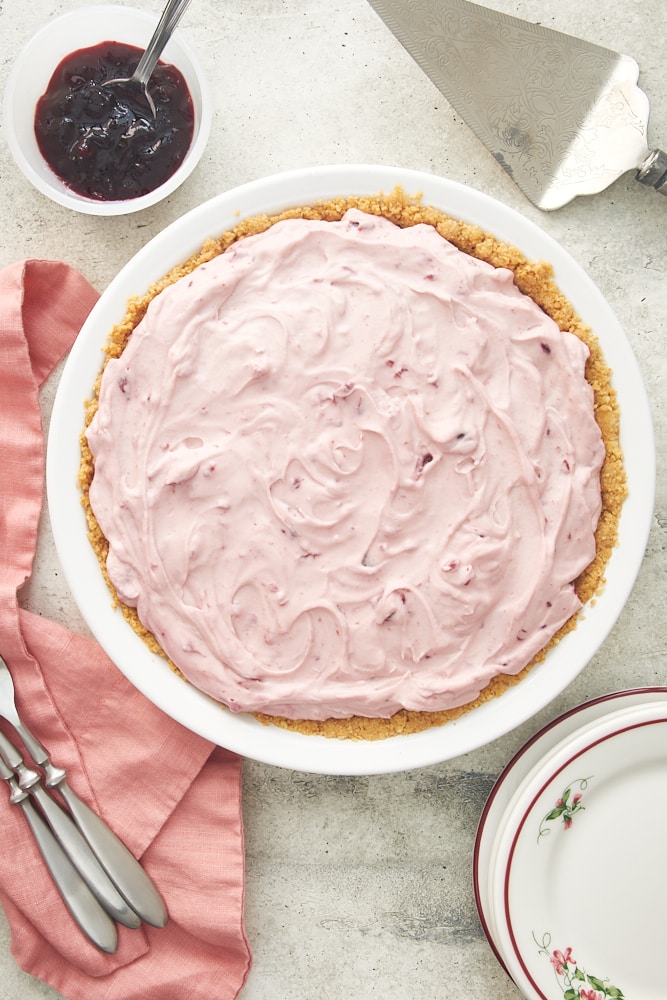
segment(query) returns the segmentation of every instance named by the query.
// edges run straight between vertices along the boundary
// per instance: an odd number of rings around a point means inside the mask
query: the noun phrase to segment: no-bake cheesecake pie
[[[601,588],[625,492],[615,396],[599,344],[555,284],[547,263],[527,261],[518,250],[397,190],[386,196],[342,198],[242,221],[128,305],[127,316],[111,334],[82,437],[81,482],[91,537],[110,588],[134,628],[189,681],[229,709],[305,732],[372,739],[440,724],[514,684],[575,623],[581,608]]]

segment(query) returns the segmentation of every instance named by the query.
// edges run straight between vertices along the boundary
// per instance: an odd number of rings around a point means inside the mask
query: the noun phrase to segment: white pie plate
[[[122,672],[158,707],[193,731],[236,752],[267,763],[318,773],[367,774],[406,770],[457,757],[495,739],[530,718],[558,695],[589,662],[615,623],[631,591],[644,554],[652,517],[655,482],[655,455],[652,423],[646,393],[633,352],[610,306],[587,275],[562,247],[529,220],[484,194],[436,176],[395,167],[351,165],[302,169],[256,181],[225,193],[189,212],[151,240],[115,277],[91,313],[67,360],[56,396],[48,438],[47,487],[52,528],[59,557],[72,594],[94,635]],[[611,369],[622,415],[621,432],[630,494],[622,510],[618,544],[607,567],[605,591],[587,611],[577,627],[521,683],[446,726],[379,741],[333,740],[262,725],[249,715],[229,713],[179,678],[161,659],[149,652],[118,611],[114,611],[97,560],[88,543],[77,483],[84,400],[88,397],[103,359],[102,348],[113,325],[123,317],[129,297],[143,294],[152,282],[199,249],[204,240],[234,226],[243,218],[338,196],[389,192],[398,186],[455,217],[472,222],[521,249],[529,258],[550,260],[559,286],[597,335]]]
[[[563,740],[525,780],[503,821],[489,876],[489,894],[498,947],[510,974],[528,1000],[559,1000],[571,990],[589,990],[595,998],[627,996],[639,1000],[658,1000],[664,996],[663,937],[667,914],[667,871],[664,865],[664,831],[667,820],[667,700],[631,704],[589,724]]]

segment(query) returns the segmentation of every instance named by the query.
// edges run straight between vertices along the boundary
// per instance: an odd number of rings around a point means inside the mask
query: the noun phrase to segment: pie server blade
[[[638,85],[639,67],[634,59],[578,38],[519,19],[464,0],[368,0],[379,16],[530,201],[543,210],[557,210],[577,196],[601,192],[627,171],[634,168],[638,180],[667,196],[667,153],[648,145],[649,101]]]

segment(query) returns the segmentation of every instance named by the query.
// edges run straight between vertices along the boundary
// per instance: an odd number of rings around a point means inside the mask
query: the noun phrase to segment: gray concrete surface
[[[658,457],[657,504],[647,554],[627,607],[602,649],[575,682],[539,715],[505,737],[462,758],[414,772],[370,778],[335,778],[285,771],[249,761],[244,764],[244,808],[247,845],[247,930],[255,960],[242,1000],[487,1000],[517,1000],[520,994],[497,963],[478,923],[471,883],[472,848],[478,819],[494,780],[514,751],[545,722],[579,702],[615,689],[667,682],[666,575],[667,520],[665,376],[667,200],[640,186],[629,173],[605,191],[547,215],[530,206],[363,0],[195,0],[181,31],[196,48],[214,88],[216,105],[211,141],[195,174],[167,202],[137,215],[104,220],[66,212],[37,193],[16,169],[4,141],[0,141],[0,266],[28,256],[61,258],[78,267],[101,292],[118,270],[153,235],[198,203],[242,182],[287,169],[309,165],[358,162],[392,164],[433,172],[480,189],[522,212],[562,244],[586,270],[616,311],[636,354],[648,388],[655,423]],[[666,6],[663,0],[583,4],[576,0],[494,0],[495,7],[633,55],[640,64],[642,85],[652,102],[652,140],[667,147]],[[63,582],[44,517],[34,575],[21,597],[26,607],[85,630]],[[77,5],[71,0],[0,0],[0,88],[21,45],[48,19]],[[57,993],[18,970],[10,955],[9,929],[0,914],[0,1000],[55,1000]],[[58,376],[43,393],[46,417]],[[158,11],[160,0],[145,0],[144,7]]]

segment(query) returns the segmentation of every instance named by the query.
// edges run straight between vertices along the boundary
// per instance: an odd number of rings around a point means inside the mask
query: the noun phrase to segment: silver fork
[[[0,655],[0,715],[14,728],[34,762],[44,771],[46,788],[57,790],[68,807],[73,823],[122,898],[136,915],[150,925],[160,928],[166,925],[168,917],[164,902],[153,882],[128,849],[99,816],[82,801],[69,785],[66,771],[54,765],[48,752],[22,721],[16,708],[13,679],[7,665]],[[20,787],[39,796],[40,805],[49,811],[48,795],[40,796],[39,775],[25,768],[21,755],[11,755],[15,749],[0,732],[0,753],[10,768],[17,773]],[[69,857],[78,868],[79,853],[76,849]],[[120,922],[127,923],[127,914],[115,915]],[[33,780],[32,775],[36,775],[37,781]],[[7,750],[11,759],[7,759]]]

